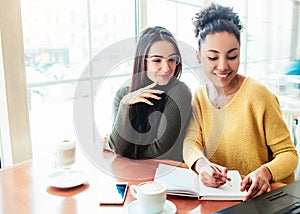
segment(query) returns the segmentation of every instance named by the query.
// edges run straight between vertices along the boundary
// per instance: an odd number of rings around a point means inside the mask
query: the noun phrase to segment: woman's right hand
[[[227,177],[227,173],[228,169],[227,168],[210,162],[204,164],[202,163],[198,160],[195,168],[196,170],[199,174],[199,178],[204,185],[210,187],[217,188],[225,184],[226,182]],[[213,169],[217,169],[217,171],[215,170]]]
[[[151,89],[157,85],[156,81],[155,83],[154,83],[143,88],[137,90],[133,92],[129,93],[123,97],[122,102],[124,104],[130,104],[128,105],[137,104],[135,103],[143,102],[149,105],[155,105],[150,101],[147,99],[152,98],[159,100],[162,98],[156,95],[157,94],[161,94],[165,92],[160,90],[155,89]]]

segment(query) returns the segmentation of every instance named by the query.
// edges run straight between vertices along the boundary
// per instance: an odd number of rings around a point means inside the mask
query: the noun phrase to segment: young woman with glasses
[[[114,101],[114,121],[111,133],[108,137],[108,144],[113,151],[120,156],[136,159],[147,158],[156,158],[183,161],[182,152],[182,144],[187,122],[188,124],[190,118],[191,98],[191,93],[186,84],[178,80],[182,72],[182,62],[181,55],[174,36],[166,29],[159,26],[146,28],[140,35],[137,45],[132,77],[130,86],[120,88],[117,92]]]

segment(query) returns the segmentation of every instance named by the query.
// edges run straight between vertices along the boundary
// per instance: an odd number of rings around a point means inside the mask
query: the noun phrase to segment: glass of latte
[[[61,141],[57,144],[55,156],[55,167],[63,169],[64,173],[67,174],[68,174],[71,168],[71,167],[75,162],[75,157],[76,145],[75,141],[67,140],[63,140],[65,141]]]

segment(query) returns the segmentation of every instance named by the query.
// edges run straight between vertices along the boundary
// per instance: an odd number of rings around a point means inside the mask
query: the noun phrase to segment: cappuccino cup
[[[137,199],[140,212],[140,213],[147,214],[153,214],[162,212],[164,208],[166,200],[166,187],[162,184],[157,182],[151,181],[146,181],[148,182],[144,182],[137,185],[131,185],[130,190],[131,193],[133,197]]]
[[[55,165],[56,169],[58,167],[65,169],[70,169],[71,167],[71,165],[73,165],[75,161],[75,154],[76,146],[75,141],[65,140],[63,141],[62,141],[57,144],[55,156]]]

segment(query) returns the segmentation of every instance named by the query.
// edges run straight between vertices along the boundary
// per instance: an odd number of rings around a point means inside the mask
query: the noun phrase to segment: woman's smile
[[[232,72],[224,73],[226,74],[221,74],[214,72],[212,73],[221,79],[225,79],[232,74]]]

